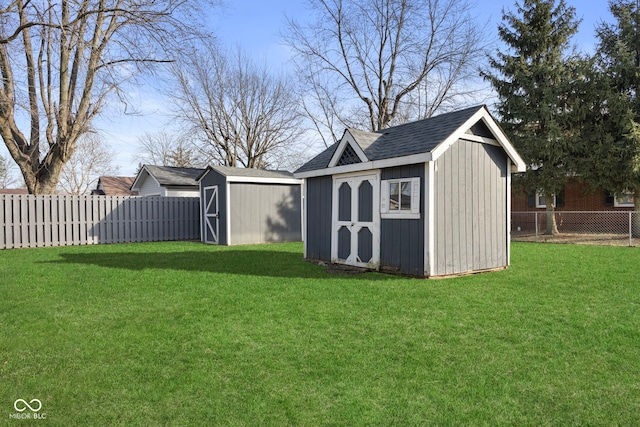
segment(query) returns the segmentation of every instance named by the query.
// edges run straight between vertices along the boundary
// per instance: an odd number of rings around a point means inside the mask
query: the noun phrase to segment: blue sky
[[[288,49],[281,44],[279,34],[285,25],[285,15],[303,22],[308,12],[302,0],[228,0],[225,9],[215,11],[211,21],[220,43],[227,46],[239,45],[257,59],[264,59],[275,69],[286,67],[289,57]],[[144,133],[161,131],[170,120],[168,116],[167,103],[160,93],[150,88],[142,87],[133,90],[132,97],[139,101],[135,107],[143,114],[139,116],[125,116],[114,112],[110,116],[101,118],[96,124],[117,153],[114,163],[118,165],[120,175],[134,175],[137,166],[136,153],[138,149],[136,142]],[[602,19],[611,20],[607,0],[596,0],[588,1],[568,0],[567,4],[575,7],[577,17],[582,19],[578,35],[573,39],[580,51],[592,52],[595,44],[595,27]],[[477,18],[479,26],[488,23],[488,36],[497,43],[497,26],[501,21],[501,8],[515,10],[515,0],[509,1],[478,1],[473,13]],[[0,153],[6,154],[3,144]]]
[[[224,10],[217,13],[211,20],[220,43],[229,46],[240,46],[257,59],[264,59],[275,69],[286,66],[290,58],[288,49],[281,44],[280,33],[285,26],[286,15],[304,23],[308,10],[303,1],[297,0],[235,0],[228,2]],[[131,128],[123,128],[114,136],[116,140],[126,141],[119,155],[120,172],[124,174],[133,173],[137,165],[131,158],[131,150],[135,148],[135,142],[138,135],[158,130],[157,123],[166,122],[166,117],[158,120],[158,116],[164,109],[163,99],[146,96],[144,101],[149,104],[145,109],[150,115],[133,119],[134,123]],[[595,45],[595,26],[603,19],[610,19],[607,0],[584,1],[570,0],[566,4],[576,7],[576,15],[583,20],[579,28],[579,32],[574,40],[580,51],[591,52]],[[490,1],[478,2],[474,12],[480,25],[487,24],[489,38],[498,41],[497,26],[501,21],[503,7],[507,9],[515,10],[515,1]]]

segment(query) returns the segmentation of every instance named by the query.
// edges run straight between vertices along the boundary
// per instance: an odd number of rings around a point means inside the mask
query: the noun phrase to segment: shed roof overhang
[[[277,176],[275,173],[274,176],[235,175],[231,173],[224,173],[218,168],[209,165],[196,179],[196,181],[201,182],[209,173],[213,172],[218,174],[224,176],[227,182],[250,183],[273,184],[290,184],[299,185],[303,184],[303,180],[298,178],[283,176]],[[226,167],[225,170],[230,170],[230,167]]]

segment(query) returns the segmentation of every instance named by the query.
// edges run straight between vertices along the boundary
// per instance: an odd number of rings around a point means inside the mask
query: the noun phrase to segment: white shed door
[[[379,178],[377,174],[370,174],[335,178],[333,184],[332,241],[332,261],[360,267],[377,268],[379,263],[380,246],[379,183]]]
[[[219,214],[218,191],[218,186],[204,187],[204,195],[205,211],[204,209],[205,234],[204,239],[205,243],[218,244],[219,238]]]

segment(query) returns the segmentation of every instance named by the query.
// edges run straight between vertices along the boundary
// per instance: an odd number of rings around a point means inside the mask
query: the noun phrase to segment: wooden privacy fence
[[[180,240],[196,240],[200,239],[199,198],[187,197],[68,196],[64,195],[0,195],[0,249],[114,243]]]

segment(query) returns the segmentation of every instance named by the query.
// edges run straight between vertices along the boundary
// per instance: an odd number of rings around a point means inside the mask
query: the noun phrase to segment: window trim
[[[382,219],[421,219],[420,208],[420,203],[421,197],[420,190],[420,177],[411,177],[409,178],[396,178],[384,180],[381,181],[380,214]],[[411,205],[409,210],[390,210],[390,188],[392,183],[397,183],[401,186],[402,182],[407,182],[411,183]]]
[[[615,193],[614,196],[614,207],[634,207],[634,201],[628,202],[620,202],[618,201],[619,197],[621,197],[619,194]],[[622,196],[629,196],[633,199],[634,195],[632,192],[628,191],[624,191],[623,193],[622,191]]]
[[[538,208],[546,208],[546,199],[544,204],[540,203],[540,199],[545,197],[544,195],[539,193],[540,192],[536,192],[535,195],[535,207]],[[557,208],[557,201],[555,193],[553,196],[553,203]]]

